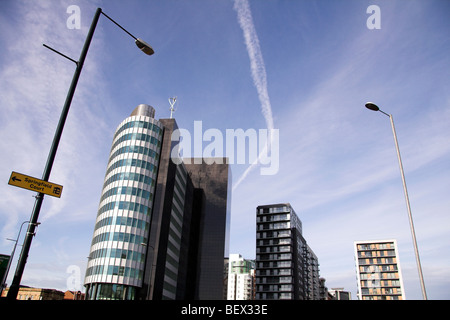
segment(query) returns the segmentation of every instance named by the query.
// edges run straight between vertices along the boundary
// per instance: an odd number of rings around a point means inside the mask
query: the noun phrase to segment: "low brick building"
[[[17,297],[17,300],[64,300],[64,292],[53,289],[34,288],[28,287],[20,287]],[[9,290],[7,287],[2,293],[2,297],[6,297]]]

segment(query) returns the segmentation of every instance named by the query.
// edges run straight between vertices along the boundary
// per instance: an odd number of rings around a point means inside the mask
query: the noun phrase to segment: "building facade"
[[[228,186],[228,175],[229,168],[227,164],[213,164],[207,167],[202,163],[188,169],[183,162],[176,165],[171,158],[171,151],[178,141],[172,141],[172,132],[178,128],[175,119],[155,119],[153,107],[146,105],[139,105],[118,127],[114,136],[95,225],[85,278],[86,298],[92,300],[201,299],[209,287],[223,287],[223,252],[228,246],[228,238],[225,236],[229,219]],[[218,206],[212,209],[205,205],[212,201],[203,188],[209,188],[216,177],[200,187],[193,184],[191,177],[192,173],[210,170],[228,173],[218,184],[223,187],[218,195]],[[209,260],[209,268],[215,272],[219,270],[221,276],[217,284],[215,278],[208,278],[203,281],[203,271],[199,271],[202,264],[202,249],[208,241],[213,241],[215,250],[220,252],[221,260]],[[220,239],[211,239],[203,226],[208,219],[215,220],[222,230]]]
[[[118,127],[114,135],[98,210],[85,278],[86,291],[91,299],[136,299],[137,289],[142,287],[146,255],[146,245],[148,241],[159,161],[163,128],[163,124],[154,118],[155,111],[151,106],[139,105]]]
[[[39,288],[25,287],[20,287],[17,297],[17,300],[63,300],[65,296],[64,292],[58,290],[52,289]],[[2,297],[6,297],[9,290],[8,288],[2,292]]]
[[[148,243],[146,247],[146,259],[144,275],[144,282],[138,300],[154,300],[183,298],[186,291],[185,283],[180,279],[180,272],[187,268],[186,261],[182,260],[186,253],[186,248],[182,247],[182,241],[188,223],[183,222],[190,217],[193,187],[183,164],[177,165],[171,161],[170,153],[175,143],[171,138],[173,131],[178,128],[175,119],[159,119],[164,126],[160,155],[151,225]]]
[[[323,279],[323,285],[319,276],[319,265],[318,258],[310,247],[305,243],[304,257],[303,261],[304,267],[305,289],[305,296],[306,300],[323,300],[324,296],[324,291],[320,288],[324,287],[325,279]]]
[[[367,241],[355,241],[354,245],[357,277],[357,295],[359,300],[404,300],[405,296],[398,252],[397,243],[395,239],[391,240]]]
[[[329,290],[328,289],[329,299],[330,300],[352,300],[351,296],[351,292],[343,290],[345,289],[343,288],[333,288]]]
[[[200,300],[222,300],[224,292],[223,262],[225,257],[229,255],[231,192],[232,180],[231,171],[226,158],[194,158],[190,159],[184,159],[186,168],[194,188],[193,215],[192,220],[196,227],[190,232],[197,232],[191,235],[199,244],[193,248],[196,250],[196,276],[197,286],[194,298]]]
[[[227,294],[227,300],[254,300],[255,290],[255,261],[251,260],[244,259],[241,255],[237,254],[231,254],[228,259]]]
[[[302,223],[289,203],[277,204],[258,206],[256,210],[256,224],[257,228],[256,237],[256,300],[292,300],[321,299],[320,290],[319,264],[316,256],[302,236]]]

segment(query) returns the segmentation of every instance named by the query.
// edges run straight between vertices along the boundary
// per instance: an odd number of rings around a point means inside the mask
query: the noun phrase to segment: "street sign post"
[[[18,187],[45,194],[59,198],[61,197],[63,186],[53,183],[22,174],[13,171],[9,180],[8,184]]]

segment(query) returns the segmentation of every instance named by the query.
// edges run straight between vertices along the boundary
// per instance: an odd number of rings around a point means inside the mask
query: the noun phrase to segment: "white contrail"
[[[273,121],[270,100],[267,89],[267,80],[264,62],[260,48],[259,41],[254,25],[249,5],[247,0],[235,0],[234,7],[237,13],[239,25],[243,31],[245,42],[250,60],[251,70],[253,81],[258,93],[259,101],[260,99],[263,114],[265,118],[268,129],[273,129]]]
[[[270,132],[274,128],[270,99],[268,93],[266,72],[264,62],[259,44],[259,40],[255,29],[249,5],[247,0],[234,0],[234,9],[237,13],[237,18],[243,33],[247,50],[250,59],[251,75],[252,73],[253,82],[257,90],[259,99],[261,104],[261,110],[266,122],[267,128]],[[258,164],[258,160],[251,164],[238,180],[233,187],[234,190],[246,177],[253,168]],[[260,157],[263,152],[268,152],[265,150],[260,151]]]

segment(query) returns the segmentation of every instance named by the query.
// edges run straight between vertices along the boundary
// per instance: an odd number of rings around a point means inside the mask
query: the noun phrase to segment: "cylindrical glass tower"
[[[145,257],[151,221],[151,217],[163,130],[163,125],[154,118],[155,111],[151,106],[140,104],[118,127],[114,136],[98,210],[85,278],[86,298],[92,300],[116,299],[125,300],[133,300],[137,291],[142,285]]]

